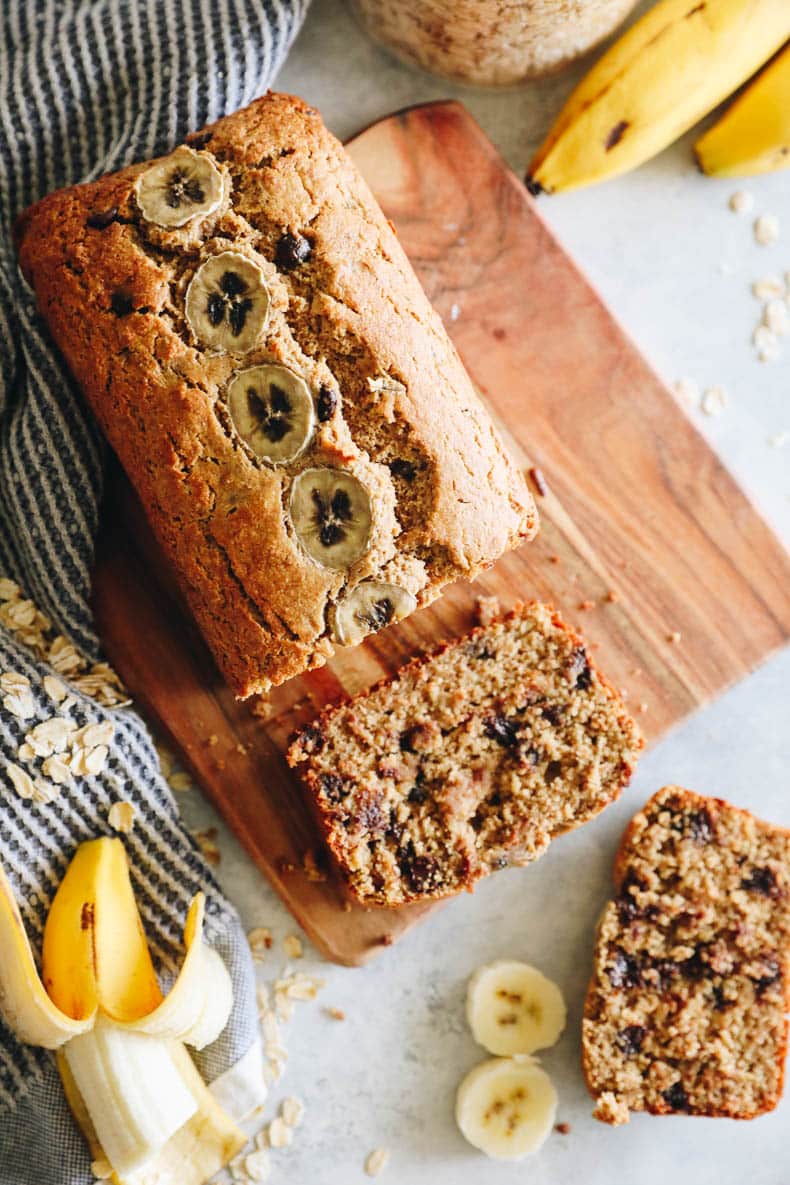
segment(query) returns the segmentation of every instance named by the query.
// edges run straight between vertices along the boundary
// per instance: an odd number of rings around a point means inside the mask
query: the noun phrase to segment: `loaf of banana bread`
[[[290,763],[297,767],[316,806],[331,851],[357,899],[370,904],[391,905],[456,893],[495,869],[536,859],[556,836],[587,821],[617,797],[629,779],[642,741],[618,694],[592,665],[582,640],[546,605],[531,604],[409,663],[393,678],[343,704],[328,708],[294,740],[288,754]]]
[[[238,696],[259,692],[327,659],[335,644],[348,645],[434,599],[447,582],[473,576],[537,530],[534,505],[388,224],[350,160],[313,109],[294,97],[270,94],[189,138],[168,156],[49,196],[27,211],[18,222],[19,260],[51,333],[126,470],[221,669]]]
[[[615,897],[602,915],[583,1025],[583,1066],[588,1085],[596,1101],[595,1117],[611,1124],[626,1123],[630,1111],[751,1118],[775,1107],[782,1091],[790,998],[790,834],[726,803],[670,785],[657,793],[634,818],[626,831],[615,864]]]

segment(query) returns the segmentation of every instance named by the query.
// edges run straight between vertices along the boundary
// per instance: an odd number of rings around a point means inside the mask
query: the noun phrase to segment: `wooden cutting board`
[[[318,833],[298,784],[281,757],[291,733],[328,702],[372,683],[419,650],[470,626],[478,594],[497,594],[506,608],[519,598],[547,598],[584,629],[603,669],[623,689],[651,741],[748,672],[790,638],[790,558],[541,220],[540,210],[460,103],[441,103],[413,108],[377,123],[351,142],[350,151],[391,220],[483,396],[525,467],[538,466],[546,484],[533,482],[543,523],[539,540],[504,558],[473,586],[454,585],[438,603],[271,694],[266,720],[230,695],[173,590],[173,584],[126,487],[116,482],[107,506],[94,583],[95,608],[107,652],[142,708],[162,726],[192,772],[313,941],[332,960],[355,965],[394,940],[426,912],[425,906],[392,911],[366,910],[348,900],[332,869],[325,868]]]

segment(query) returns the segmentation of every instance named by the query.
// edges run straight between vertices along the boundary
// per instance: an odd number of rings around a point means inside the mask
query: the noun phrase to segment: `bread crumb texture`
[[[24,213],[17,224],[20,260],[44,319],[132,481],[222,672],[238,695],[249,696],[326,661],[333,651],[333,617],[353,591],[364,586],[343,616],[342,641],[353,641],[435,598],[446,582],[473,576],[537,530],[535,507],[394,235],[361,177],[315,111],[296,97],[271,93],[191,137],[174,157],[171,174],[148,163],[49,196]]]
[[[556,836],[590,819],[617,796],[629,780],[642,741],[620,698],[591,662],[581,639],[546,605],[530,604],[407,665],[398,675],[343,705],[327,708],[290,746],[289,761],[299,769],[316,805],[330,847],[354,894],[364,903],[390,905],[454,894],[496,869],[534,860]]]
[[[593,976],[587,997],[583,1025],[583,1064],[588,1085],[596,1101],[595,1116],[610,1125],[628,1122],[629,1111],[751,1118],[775,1107],[782,1091],[787,1032],[788,954],[790,947],[790,834],[722,801],[670,785],[659,791],[633,819],[624,836],[615,866],[615,899],[607,905],[599,927]]]

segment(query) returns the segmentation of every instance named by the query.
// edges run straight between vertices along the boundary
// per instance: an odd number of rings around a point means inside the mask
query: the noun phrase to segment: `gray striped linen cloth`
[[[167,151],[190,131],[250,101],[266,89],[300,25],[309,0],[1,0],[0,5],[0,576],[16,582],[52,624],[47,639],[66,634],[90,663],[101,657],[89,606],[90,573],[102,485],[104,445],[44,328],[16,264],[11,227],[18,212],[47,192]],[[78,692],[68,714],[78,726],[110,720],[115,730],[103,772],[60,785],[49,803],[19,796],[7,773],[28,730],[59,711],[41,687],[49,663],[24,643],[26,610],[0,599],[0,672],[19,672],[30,680],[36,714],[22,720],[0,702],[0,859],[11,880],[33,945],[39,950],[48,905],[79,841],[112,832],[106,815],[114,800],[128,799],[137,810],[134,829],[125,837],[136,895],[153,955],[164,975],[172,975],[181,955],[181,931],[189,901],[201,887],[207,892],[207,936],[226,961],[234,982],[236,1007],[225,1033],[198,1061],[205,1078],[212,1080],[255,1051],[257,1027],[251,959],[237,915],[222,897],[198,849],[181,824],[148,732],[132,707],[106,707]],[[19,1044],[0,1021],[0,1185],[84,1185],[93,1180],[88,1153],[66,1107],[51,1054]],[[26,765],[40,775],[40,760]]]

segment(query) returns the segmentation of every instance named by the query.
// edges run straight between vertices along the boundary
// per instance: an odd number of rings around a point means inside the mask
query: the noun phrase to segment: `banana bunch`
[[[215,1040],[227,1023],[233,1003],[231,980],[220,956],[203,942],[205,898],[199,893],[191,904],[184,930],[185,958],[171,990],[163,996],[154,970],[133,893],[125,850],[119,838],[102,838],[80,845],[52,902],[44,933],[41,978],[9,881],[0,866],[0,1013],[21,1041],[58,1051],[57,1060],[67,1100],[95,1159],[108,1161],[115,1185],[202,1185],[232,1158],[247,1138],[220,1108],[202,1080],[183,1044],[199,1049]]]
[[[587,185],[623,174],[663,150],[754,75],[790,39],[790,3],[786,0],[660,0],[605,53],[570,96],[530,166],[526,182],[532,192],[557,192]],[[754,138],[754,155],[777,166],[787,163],[781,149],[787,145],[790,98],[790,66],[771,68],[771,80],[758,80],[752,100],[744,95],[696,147],[703,170],[726,175],[731,157],[749,163]]]
[[[494,1159],[517,1160],[539,1149],[552,1129],[557,1109],[557,1095],[551,1080],[532,1053],[555,1044],[566,1024],[566,1007],[559,987],[534,968],[516,960],[498,960],[479,968],[469,981],[465,1013],[474,1039],[495,1056],[474,1067],[461,1082],[456,1097],[455,1120],[467,1141]]]

